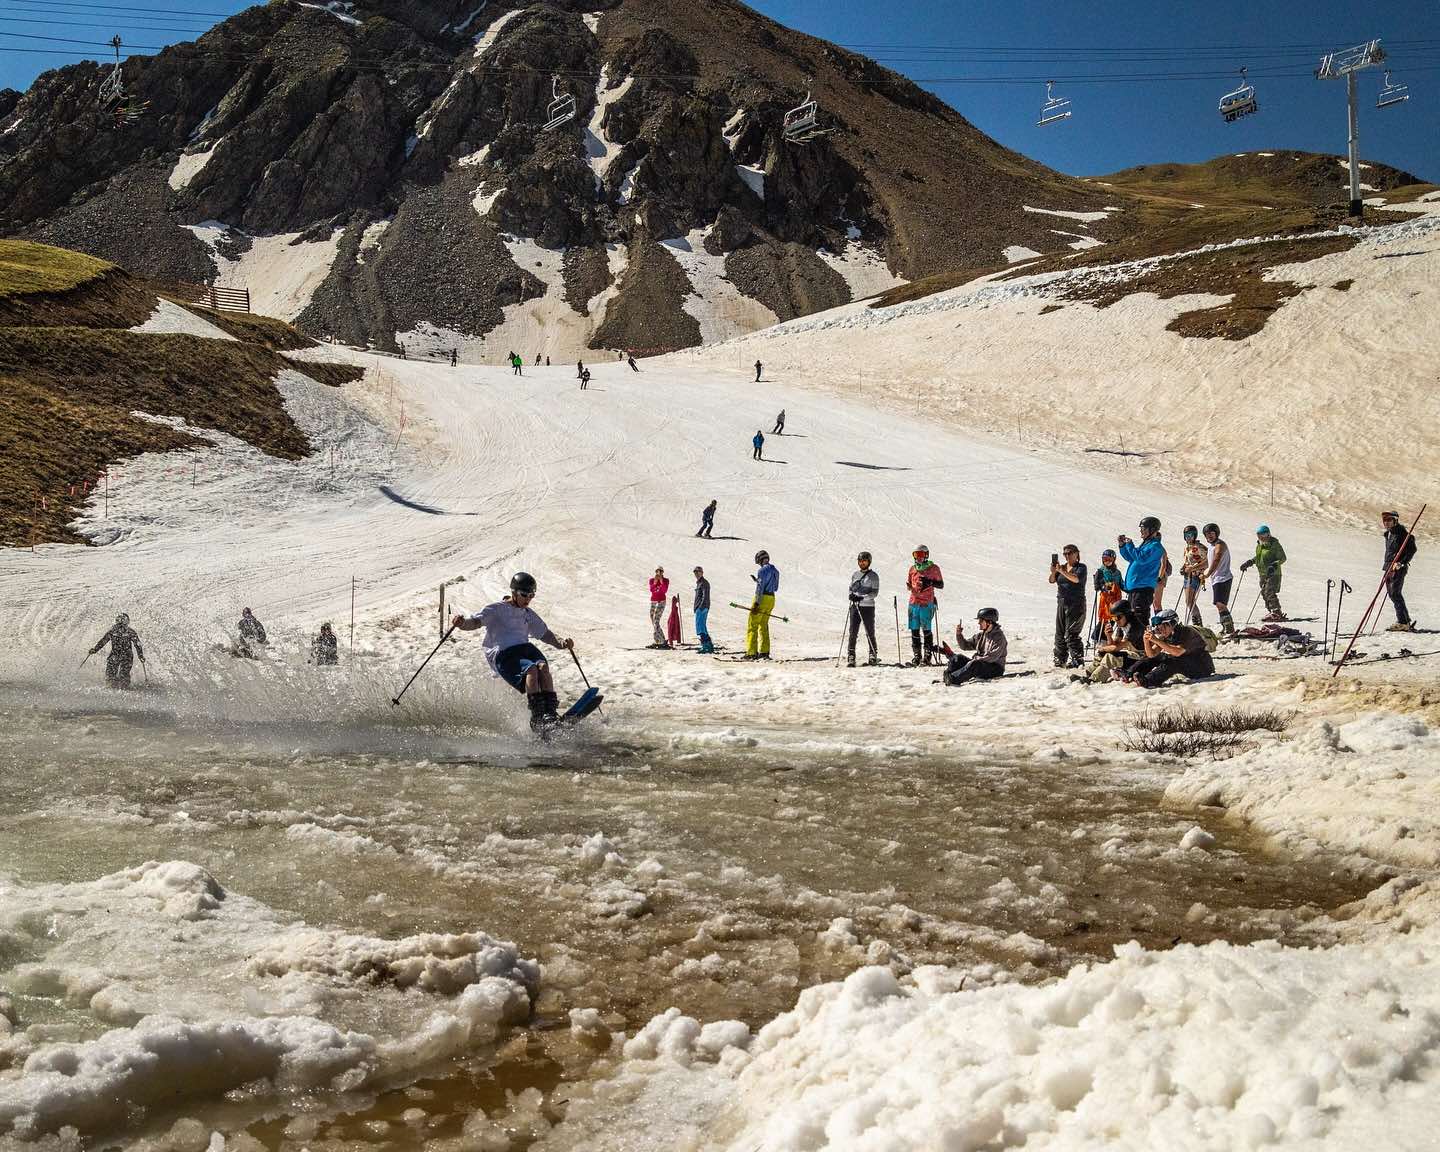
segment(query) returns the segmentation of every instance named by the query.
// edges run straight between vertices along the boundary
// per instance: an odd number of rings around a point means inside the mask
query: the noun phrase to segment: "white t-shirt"
[[[1227,546],[1222,560],[1210,578],[1211,585],[1220,584],[1231,581],[1233,577],[1231,568],[1230,552]],[[1219,548],[1219,541],[1215,544],[1207,545],[1209,556],[1209,563],[1214,566],[1216,554]]]
[[[485,629],[482,641],[487,662],[497,677],[496,657],[504,650],[547,635],[550,631],[544,621],[533,610],[508,602],[502,601],[491,604],[467,618],[472,622],[477,622]]]

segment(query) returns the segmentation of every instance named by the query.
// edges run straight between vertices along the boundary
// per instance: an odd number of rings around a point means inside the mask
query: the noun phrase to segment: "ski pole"
[[[929,663],[935,663],[940,638],[939,617],[939,598],[937,592],[933,597],[933,611],[930,622],[935,639],[931,646]]]
[[[142,659],[141,662],[144,673],[147,686],[150,684],[150,679],[148,673],[148,663]]]
[[[1422,506],[1395,555],[1386,569],[1376,593],[1362,618],[1359,626],[1347,645],[1345,652],[1336,664],[1332,678],[1338,675],[1340,669],[1348,658],[1360,634],[1364,629],[1374,608],[1387,587],[1391,575],[1405,547],[1413,537],[1413,533],[1428,507],[1428,503]]]
[[[1090,617],[1086,627],[1086,637],[1084,649],[1088,653],[1094,646],[1094,630],[1099,604],[1099,592],[1092,600]]]
[[[407,682],[398,695],[392,699],[392,706],[398,706],[401,698],[428,664],[433,657],[450,637],[457,625],[452,624],[434,648]]]
[[[841,634],[839,651],[837,653],[837,668],[844,656],[845,646],[850,632],[851,616],[851,609],[849,603],[847,602]]]
[[[1333,637],[1331,645],[1331,655],[1333,656],[1338,648],[1338,638],[1340,627],[1341,613],[1343,609],[1343,600],[1346,593],[1353,592],[1353,588],[1342,578],[1340,582],[1337,603]]]
[[[1335,583],[1333,579],[1327,578],[1326,587],[1325,620],[1322,636],[1322,653],[1328,661],[1330,653],[1329,644],[1330,629],[1329,624],[1330,616],[1331,592]]]
[[[1254,611],[1258,608],[1258,604],[1263,594],[1263,585],[1261,591],[1257,592],[1257,596],[1253,602],[1251,612],[1247,615],[1246,626],[1249,626],[1253,617]]]
[[[83,668],[88,661],[89,657],[95,653],[90,652],[84,657],[80,666],[78,667]]]
[[[1370,628],[1369,636],[1374,636],[1378,629],[1388,603],[1388,597],[1385,597],[1380,600],[1379,605]],[[1388,578],[1386,582],[1388,586]]]
[[[744,605],[734,602],[729,602],[729,606],[745,611],[748,613],[753,611],[753,607]],[[768,619],[777,619],[788,624],[789,622],[788,617],[771,612],[766,615]]]
[[[893,601],[895,620],[895,625],[897,648],[897,664],[903,664],[903,654],[901,646],[899,617],[898,616],[898,596],[894,596]]]

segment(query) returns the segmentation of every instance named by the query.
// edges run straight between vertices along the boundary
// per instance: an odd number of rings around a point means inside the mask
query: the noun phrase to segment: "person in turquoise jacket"
[[[1263,524],[1256,529],[1257,541],[1254,558],[1244,561],[1241,565],[1242,572],[1253,566],[1258,568],[1260,577],[1260,590],[1268,612],[1263,619],[1267,622],[1282,622],[1288,619],[1282,609],[1279,599],[1282,566],[1287,560],[1286,554],[1279,540],[1272,535],[1268,526]]]
[[[1156,587],[1165,555],[1164,545],[1159,538],[1162,523],[1155,516],[1147,516],[1139,522],[1141,540],[1138,545],[1123,533],[1118,538],[1119,553],[1127,562],[1123,586],[1137,619],[1148,620],[1151,614]]]

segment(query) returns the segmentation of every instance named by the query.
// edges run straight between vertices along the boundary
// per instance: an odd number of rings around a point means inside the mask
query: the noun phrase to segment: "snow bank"
[[[136,332],[151,333],[173,333],[194,335],[207,338],[233,341],[235,338],[218,327],[186,309],[166,299],[157,298],[155,312],[142,324],[131,329]]]
[[[1108,1146],[1186,1149],[1274,1147],[1424,1147],[1440,1113],[1440,1071],[1431,1057],[1440,1040],[1437,941],[1431,934],[1392,955],[1364,944],[1319,951],[1219,944],[1150,954],[1134,944],[1118,947],[1112,963],[1077,967],[1062,980],[1044,987],[1007,986],[955,991],[955,972],[921,968],[907,987],[886,968],[862,968],[843,982],[813,988],[751,1040],[739,1029],[717,1036],[701,1061],[701,1026],[673,1011],[655,1019],[625,1046],[626,1065],[595,1099],[574,1106],[598,1136],[594,1148],[642,1147],[666,1133],[668,1147],[774,1152],[897,1152],[1012,1147],[1074,1149]]]
[[[692,287],[682,303],[682,309],[699,322],[702,344],[713,344],[775,324],[779,318],[764,304],[741,293],[724,275],[725,257],[712,255],[703,247],[708,228],[693,230],[685,236],[662,240],[684,269]]]
[[[506,26],[516,18],[523,14],[528,9],[522,7],[506,11],[499,16],[488,26],[484,32],[475,38],[474,57],[478,59],[482,57],[496,44],[501,33]]]
[[[325,240],[298,242],[301,232],[248,237],[220,221],[208,221],[202,224],[185,226],[209,248],[218,270],[215,280],[217,287],[249,288],[252,311],[291,322],[307,308],[313,294],[327,277],[336,257],[343,229],[335,229]],[[249,241],[248,249],[238,255],[230,255],[231,248],[219,246],[228,235]]]
[[[605,135],[602,125],[608,107],[625,96],[633,82],[633,77],[627,76],[620,84],[613,87],[609,87],[609,67],[607,63],[602,67],[595,91],[595,106],[585,130],[585,143],[588,163],[594,175],[597,192],[601,187],[610,164],[621,149],[621,145],[612,142]]]
[[[182,152],[168,178],[168,184],[173,190],[180,191],[187,187],[205,168],[219,143],[218,140],[203,151]]]
[[[1097,222],[1108,218],[1109,213],[1119,211],[1119,208],[1109,207],[1099,211],[1088,212],[1081,211],[1054,210],[1022,205],[1023,210],[1028,213],[1062,217],[1086,223]]]
[[[904,278],[893,275],[880,253],[859,243],[860,230],[852,226],[847,231],[848,242],[840,254],[834,254],[824,248],[818,250],[816,255],[844,278],[854,300],[861,300],[908,282]]]
[[[1003,249],[1002,255],[1008,263],[1015,263],[1040,257],[1041,253],[1020,245],[1011,245]]]
[[[190,1099],[213,1100],[233,1088],[265,1081],[267,1091],[350,1090],[496,1040],[507,1027],[526,1020],[539,986],[539,966],[482,932],[432,933],[390,941],[287,922],[261,903],[224,890],[205,869],[185,861],[153,862],[81,883],[24,885],[0,881],[0,938],[7,954],[27,957],[4,975],[6,985],[25,996],[56,999],[102,1035],[73,1042],[43,1021],[28,1021],[22,998],[11,1027],[0,1038],[0,1131],[30,1137],[71,1126],[87,1132],[133,1120],[133,1112]]]

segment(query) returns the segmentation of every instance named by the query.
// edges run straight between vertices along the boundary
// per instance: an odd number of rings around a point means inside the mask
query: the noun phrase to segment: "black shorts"
[[[1212,599],[1214,603],[1228,606],[1233,585],[1233,579],[1211,584]]]

